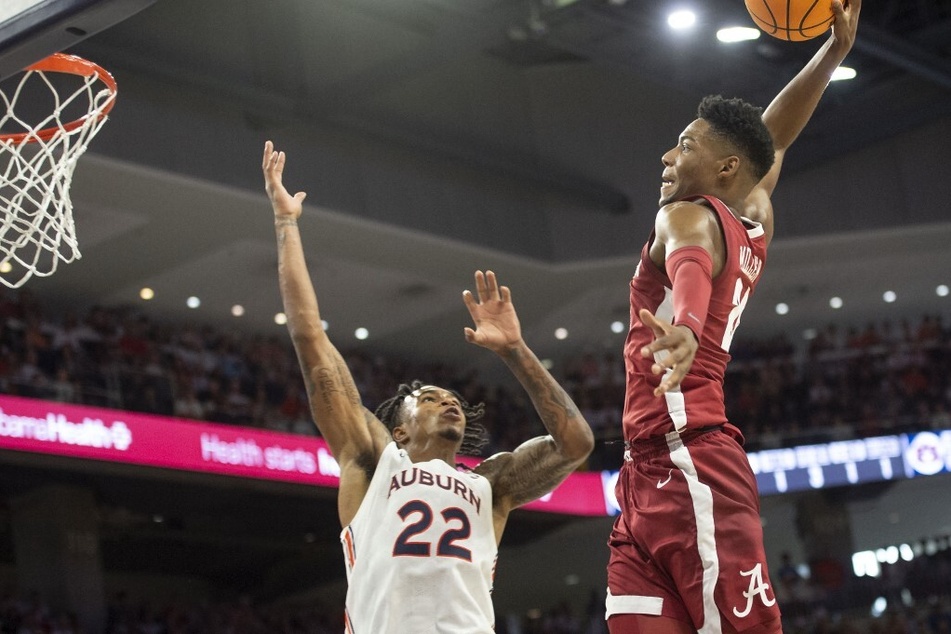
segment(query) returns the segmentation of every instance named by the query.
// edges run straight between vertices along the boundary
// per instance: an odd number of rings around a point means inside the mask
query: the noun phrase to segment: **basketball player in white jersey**
[[[508,287],[499,286],[493,272],[475,272],[477,299],[467,290],[463,298],[476,327],[464,329],[466,340],[497,353],[527,391],[549,435],[533,438],[512,451],[494,455],[469,471],[457,470],[454,459],[465,441],[476,440],[481,407],[471,407],[452,391],[418,382],[404,386],[374,414],[364,408],[349,369],[323,329],[315,292],[306,266],[297,223],[306,193],[290,195],[282,183],[285,155],[266,142],[262,167],[275,218],[279,259],[279,280],[290,332],[302,370],[314,420],[340,466],[338,507],[349,585],[346,603],[346,631],[355,634],[488,634],[494,631],[494,613],[490,594],[498,545],[510,511],[551,491],[585,460],[593,448],[593,434],[575,405],[523,341]]]

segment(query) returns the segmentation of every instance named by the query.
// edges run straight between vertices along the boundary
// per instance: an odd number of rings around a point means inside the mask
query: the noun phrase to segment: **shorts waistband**
[[[714,425],[689,429],[682,432],[673,431],[661,437],[655,437],[639,440],[627,440],[624,444],[624,458],[625,462],[648,460],[663,455],[667,455],[680,446],[688,444],[699,437],[714,432],[723,431],[724,425]]]

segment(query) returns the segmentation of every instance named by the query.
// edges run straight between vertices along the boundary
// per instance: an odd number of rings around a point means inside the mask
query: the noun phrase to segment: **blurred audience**
[[[951,634],[951,539],[946,536],[929,542],[938,548],[918,549],[915,559],[883,565],[878,577],[849,577],[845,584],[834,589],[820,587],[816,579],[802,574],[787,556],[779,567],[777,595],[782,601],[785,634]],[[265,605],[244,594],[227,601],[131,599],[125,592],[119,592],[108,601],[105,634],[336,634],[343,631],[343,608],[317,602],[312,605]],[[598,590],[589,590],[582,610],[566,598],[522,614],[497,614],[497,634],[608,634],[604,618],[604,595]],[[22,592],[9,588],[0,593],[0,634],[99,634],[82,630],[74,616],[55,611],[35,592]]]
[[[255,604],[246,594],[233,601],[195,603],[182,601],[154,602],[148,600],[131,601],[125,592],[120,592],[109,602],[105,627],[102,633],[88,632],[82,629],[74,615],[58,613],[50,608],[35,592],[23,597],[12,590],[8,590],[0,596],[0,634],[338,634],[343,631],[342,608],[331,608],[323,605],[303,606],[261,606]]]
[[[317,433],[310,419],[296,358],[285,333],[253,335],[221,331],[205,325],[159,323],[135,307],[94,307],[85,314],[49,315],[29,290],[0,291],[0,392],[63,402],[72,402],[305,434]],[[909,321],[872,323],[842,329],[830,324],[796,346],[784,334],[762,340],[736,340],[725,388],[729,419],[744,431],[749,450],[951,426],[951,333],[939,316],[925,315],[916,325]],[[418,378],[455,388],[470,402],[485,401],[491,442],[485,453],[512,448],[518,440],[542,432],[530,404],[515,385],[481,383],[471,372],[441,364],[388,358],[362,350],[343,350],[367,407],[371,409],[394,392],[400,382]],[[621,460],[620,421],[624,387],[624,371],[619,342],[617,350],[590,351],[558,362],[553,371],[584,412],[600,441],[590,460],[590,469],[616,468]]]
[[[13,293],[0,289],[0,392],[55,401],[79,403],[305,434],[317,433],[310,420],[296,359],[285,333],[248,335],[189,324],[163,324],[132,307],[94,307],[85,314],[49,315],[29,289]],[[880,322],[842,328],[830,324],[797,345],[782,335],[763,340],[736,340],[725,387],[729,416],[745,433],[750,450],[916,430],[951,428],[951,333],[938,316],[926,315],[918,321]],[[783,604],[786,634],[852,633],[951,634],[951,547],[944,537],[942,547],[895,564],[883,564],[879,577],[849,577],[841,587],[827,588],[806,576],[786,556],[777,569],[776,592]],[[341,609],[322,606],[293,608],[256,605],[249,597],[215,604],[137,604],[120,595],[110,603],[106,634],[276,633],[281,634],[320,634],[341,631]],[[367,406],[371,409],[394,392],[399,382],[418,377],[457,389],[469,402],[485,401],[491,441],[486,453],[511,448],[522,438],[541,433],[531,405],[515,386],[481,383],[472,373],[440,363],[421,364],[356,350],[343,351]],[[561,362],[552,370],[573,396],[600,440],[588,466],[593,469],[616,468],[620,459],[619,431],[624,382],[619,340],[617,350],[586,352]],[[583,614],[566,601],[522,615],[499,616],[497,627],[500,634],[604,634],[603,597],[593,591]],[[51,610],[41,597],[9,590],[0,595],[0,634],[80,634],[75,617]]]

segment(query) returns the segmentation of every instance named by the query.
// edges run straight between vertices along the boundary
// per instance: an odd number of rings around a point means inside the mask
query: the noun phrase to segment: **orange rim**
[[[90,77],[94,75],[107,86],[111,94],[103,110],[95,116],[100,119],[105,118],[113,108],[117,91],[117,85],[112,75],[107,71],[96,64],[78,56],[61,53],[56,53],[27,67],[24,71],[34,71],[55,72]],[[37,131],[11,134],[0,134],[0,142],[11,142],[17,145],[25,139],[29,142],[48,141],[61,131],[70,132],[82,126],[93,114],[91,113],[60,126],[54,126]]]

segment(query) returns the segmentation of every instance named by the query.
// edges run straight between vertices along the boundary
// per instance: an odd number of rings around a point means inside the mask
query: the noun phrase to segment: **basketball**
[[[746,8],[757,26],[766,33],[780,39],[790,41],[802,41],[814,38],[828,30],[834,21],[834,14],[831,0],[745,0]]]

